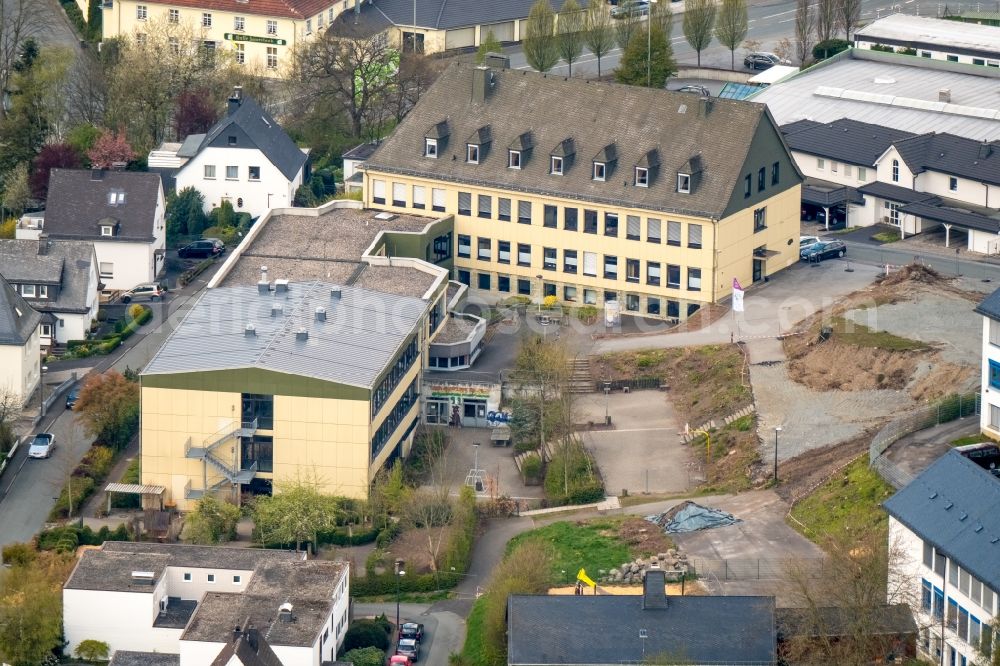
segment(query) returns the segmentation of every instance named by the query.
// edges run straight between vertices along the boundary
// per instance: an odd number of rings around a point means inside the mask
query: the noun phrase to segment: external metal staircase
[[[253,436],[256,431],[258,423],[255,418],[253,421],[237,421],[229,424],[206,438],[201,446],[192,446],[192,440],[189,436],[186,445],[186,458],[203,461],[203,487],[199,489],[192,489],[189,482],[185,489],[185,499],[198,500],[206,494],[222,488],[227,484],[235,485],[248,483],[255,477],[257,470],[257,461],[244,470],[226,463],[212,452],[217,448],[230,440]],[[210,466],[222,475],[224,479],[209,487],[208,482],[208,471]]]

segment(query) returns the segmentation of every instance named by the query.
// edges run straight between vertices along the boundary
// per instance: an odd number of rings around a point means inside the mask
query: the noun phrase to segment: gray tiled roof
[[[495,84],[485,103],[472,102],[472,83],[476,67],[457,63],[446,70],[391,135],[367,161],[369,170],[393,173],[626,206],[720,218],[726,210],[758,126],[770,120],[763,105],[733,100],[702,100],[689,94],[512,70],[494,71]],[[484,126],[489,126],[493,146],[477,165],[465,162],[465,139]],[[694,192],[686,194],[676,192],[676,173],[693,157],[700,154],[703,171]],[[451,133],[438,159],[423,157],[424,136],[446,118]],[[652,181],[647,188],[633,187],[633,169],[651,149],[658,149],[661,166],[651,173]],[[522,169],[507,169],[507,145],[531,129],[535,147],[522,157]],[[571,137],[576,153],[563,176],[549,175],[549,155]],[[606,183],[592,180],[592,161],[613,151],[615,162],[610,163]]]
[[[1000,232],[1000,212],[983,207],[975,207],[956,201],[947,201],[939,197],[907,204],[901,208],[901,212],[914,215],[920,218],[987,232],[993,234]]]
[[[209,146],[226,146],[218,140],[228,128],[234,125],[240,128],[251,141],[288,180],[292,180],[305,163],[307,157],[276,121],[250,97],[244,96],[238,107],[216,123],[202,139],[194,155]],[[190,136],[181,147],[186,156],[190,149]],[[177,156],[182,156],[179,150]]]
[[[143,375],[240,369],[256,367],[293,375],[299,375],[350,386],[370,388],[419,325],[428,304],[419,298],[393,295],[323,282],[292,282],[285,294],[259,295],[257,285],[222,287],[206,290],[145,368]],[[326,308],[327,321],[316,321],[316,307]],[[284,308],[280,316],[272,316],[272,306],[276,302]],[[335,287],[341,288],[341,298],[333,299],[330,290]],[[249,323],[254,325],[256,334],[248,336],[244,330]],[[307,330],[307,340],[298,339],[299,329]]]
[[[979,303],[975,310],[978,313],[996,320],[1000,321],[1000,289],[996,289]]]
[[[905,163],[915,173],[933,171],[971,179],[978,182],[1000,185],[1000,139],[986,143],[946,133],[932,133],[895,141],[894,145]]]
[[[97,178],[91,170],[52,169],[50,177],[44,228],[52,239],[86,239],[108,241],[128,241],[151,242],[153,238],[155,211],[161,186],[160,174],[141,172],[119,171],[102,171]],[[100,236],[100,221],[109,219],[119,223],[118,234],[112,238]],[[110,191],[125,191],[125,204],[109,205]]]
[[[918,536],[931,543],[960,566],[995,591],[1000,594],[1000,523],[1000,480],[956,451],[951,450],[937,460],[908,485],[884,502],[885,510]]]
[[[118,650],[114,654],[109,666],[180,666],[180,654],[172,654]]]
[[[41,320],[41,315],[30,306],[10,285],[0,274],[0,345],[14,345],[21,346],[33,335]]]
[[[88,289],[92,262],[96,261],[93,242],[61,240],[49,242],[45,255],[38,255],[39,240],[0,240],[0,272],[9,282],[54,285],[60,286],[57,299],[34,299],[31,305],[41,312],[85,313],[88,309]]]
[[[416,10],[416,25],[425,28],[442,30],[503,22],[526,18],[535,0],[506,0],[502,2],[477,0],[423,0],[415,4],[412,0],[376,0],[363,3],[359,23],[370,27],[369,35],[390,25],[414,26],[414,10]],[[355,21],[354,12],[348,11],[341,15],[336,23],[350,25]],[[559,10],[565,0],[552,0],[551,4],[555,10]],[[579,5],[587,7],[587,0],[580,0]]]
[[[874,166],[876,160],[896,141],[914,136],[912,133],[879,125],[844,118],[828,123],[818,123],[807,121],[801,121],[781,127],[787,144],[791,150],[858,165]]]
[[[600,664],[643,663],[644,655],[668,655],[682,658],[686,663],[707,664],[774,664],[776,642],[773,597],[732,596],[668,596],[664,608],[643,608],[641,595],[547,596],[510,595],[508,602],[508,662],[511,666],[543,664]],[[645,629],[648,637],[644,641],[639,638],[639,629]]]

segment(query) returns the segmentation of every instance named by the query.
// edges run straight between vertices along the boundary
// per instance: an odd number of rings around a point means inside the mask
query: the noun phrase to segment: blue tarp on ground
[[[741,521],[730,514],[721,510],[705,507],[689,501],[683,503],[664,513],[648,516],[646,520],[659,526],[668,533],[680,533],[696,531],[735,524]]]

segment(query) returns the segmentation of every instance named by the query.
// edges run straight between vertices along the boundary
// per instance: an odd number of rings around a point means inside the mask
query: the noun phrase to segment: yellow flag
[[[582,582],[591,587],[596,587],[596,583],[590,578],[586,575],[585,569],[581,568],[577,575],[577,580]]]

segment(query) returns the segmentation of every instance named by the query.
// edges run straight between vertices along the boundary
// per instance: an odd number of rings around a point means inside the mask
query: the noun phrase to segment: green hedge
[[[108,354],[116,349],[141,326],[150,320],[153,316],[153,310],[147,306],[142,306],[143,310],[139,316],[116,327],[116,333],[94,340],[69,340],[66,344],[67,349],[75,358],[83,358],[97,354]]]
[[[70,487],[72,485],[72,506],[74,515],[78,516],[83,504],[104,481],[114,464],[115,459],[114,452],[104,446],[94,445],[88,451],[71,475],[71,480],[64,485],[59,496],[48,517],[48,521],[56,521],[69,517]]]
[[[181,286],[185,286],[194,280],[199,275],[210,267],[214,263],[215,259],[213,258],[207,258],[195,266],[187,270],[178,278],[178,282]]]
[[[39,550],[63,550],[71,543],[73,549],[80,545],[100,545],[107,541],[130,541],[130,535],[126,526],[123,524],[113,530],[106,526],[102,527],[96,532],[88,526],[68,525],[54,528],[40,532],[36,538],[36,545]]]
[[[374,527],[367,529],[360,527],[353,529],[351,534],[345,527],[339,527],[330,531],[317,534],[318,545],[353,546],[367,544],[375,541],[379,533],[378,528]]]

